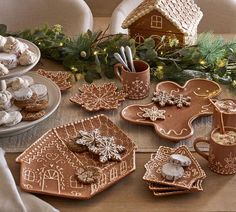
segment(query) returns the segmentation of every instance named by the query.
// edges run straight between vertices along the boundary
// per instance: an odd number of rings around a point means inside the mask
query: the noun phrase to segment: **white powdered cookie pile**
[[[179,154],[172,154],[171,156],[170,154],[169,162],[164,164],[162,167],[161,172],[162,175],[166,180],[173,181],[177,180],[183,177],[184,173],[184,168],[182,167],[186,167],[191,165],[191,160],[189,157]]]
[[[0,91],[0,126],[10,127],[16,125],[22,121],[33,121],[39,119],[45,115],[45,111],[48,106],[48,102],[47,98],[45,99],[47,95],[48,91],[46,86],[42,84],[35,84],[33,78],[29,76],[23,76],[19,77],[16,77],[6,81],[7,86],[7,90]]]
[[[15,68],[19,65],[25,66],[28,65],[32,64],[37,60],[37,56],[33,52],[29,50],[29,46],[28,45],[13,37],[6,37],[0,36],[0,65],[1,63],[0,72],[0,76],[2,76],[8,74],[10,70]],[[7,70],[9,71],[7,73],[6,69]]]

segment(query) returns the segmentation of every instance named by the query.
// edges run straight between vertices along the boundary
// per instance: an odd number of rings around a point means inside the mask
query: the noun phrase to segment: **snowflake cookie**
[[[190,106],[191,102],[191,97],[189,96],[185,96],[182,94],[180,94],[176,96],[175,95],[174,102],[178,108],[182,108],[184,106]]]
[[[80,130],[79,132],[80,136],[76,141],[77,144],[79,145],[88,146],[86,147],[94,146],[96,142],[100,137],[101,139],[100,130],[98,129],[96,129],[90,132],[88,132]]]
[[[113,137],[102,137],[100,138],[99,138],[95,145],[89,147],[89,151],[99,156],[99,161],[102,163],[104,163],[110,160],[117,161],[121,161],[121,157],[120,153],[122,153],[125,149],[125,147],[124,146],[115,144],[114,139]]]
[[[160,90],[156,92],[155,91],[152,99],[153,102],[157,103],[162,107],[166,106],[167,105],[174,105],[174,95],[172,95],[165,91]]]
[[[98,180],[101,174],[101,170],[99,168],[92,166],[88,166],[86,167],[81,167],[78,169],[77,170],[75,175],[77,180],[81,183],[85,184],[89,184],[96,183]]]
[[[164,110],[160,110],[155,106],[151,107],[153,108],[140,108],[140,111],[141,109],[144,113],[143,112],[142,117],[146,118],[150,118],[151,121],[157,121],[155,120],[160,119],[165,120],[165,115],[166,111]]]

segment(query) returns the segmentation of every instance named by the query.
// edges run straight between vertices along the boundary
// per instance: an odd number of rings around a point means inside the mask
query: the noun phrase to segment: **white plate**
[[[11,127],[7,127],[1,126],[0,129],[0,137],[12,136],[13,135],[19,134],[25,131],[39,123],[46,119],[51,115],[53,114],[53,113],[58,107],[60,103],[61,99],[61,94],[60,90],[56,84],[49,79],[35,73],[30,72],[30,73],[26,74],[34,78],[35,83],[38,83],[46,85],[48,90],[48,98],[49,102],[48,107],[46,110],[46,114],[41,118],[37,120],[33,121],[23,121],[16,125]]]
[[[27,66],[23,66],[19,65],[15,68],[10,70],[8,74],[0,77],[0,80],[2,80],[14,77],[19,76],[23,74],[24,74],[29,71],[37,64],[40,59],[41,55],[39,48],[36,45],[29,41],[24,39],[19,38],[17,39],[24,43],[28,45],[29,46],[29,50],[36,54],[37,58],[35,62],[32,64]]]

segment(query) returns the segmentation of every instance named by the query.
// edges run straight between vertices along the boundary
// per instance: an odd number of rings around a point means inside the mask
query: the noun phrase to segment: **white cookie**
[[[186,167],[186,166],[190,166],[191,164],[191,159],[189,157],[179,154],[172,154],[171,156],[170,154],[170,159],[169,161],[174,164]]]
[[[29,50],[28,49],[24,51],[19,58],[19,61],[20,65],[24,65],[23,66],[32,64],[36,61],[37,57],[36,54],[35,54]]]
[[[12,95],[9,91],[5,90],[1,91],[0,92],[0,106],[5,104],[11,100],[12,99]]]
[[[21,122],[22,118],[22,116],[20,112],[18,111],[15,111],[7,113],[9,114],[9,116],[5,123],[5,126],[13,126]]]
[[[161,171],[162,176],[167,180],[173,181],[181,178],[184,174],[184,170],[182,166],[176,165],[171,163],[167,163],[163,165]]]
[[[2,51],[5,44],[7,40],[6,38],[0,35],[0,51]]]
[[[35,85],[31,85],[30,87],[34,93],[36,93],[39,99],[44,97],[45,95],[46,97],[48,90],[47,92],[47,87],[45,85],[41,84],[33,84]]]
[[[1,105],[0,106],[0,110],[2,110],[7,111],[10,107],[11,109],[12,105],[11,101],[9,101]]]
[[[17,39],[13,37],[9,36],[11,37],[7,37],[7,40],[3,48],[3,51],[11,54],[15,54],[16,56],[20,56],[27,48],[28,50],[28,45],[27,45],[24,43],[23,43]]]
[[[27,81],[28,81],[29,85],[33,85],[34,83],[34,82],[33,78],[27,75],[23,75],[25,76],[21,76],[21,78]]]
[[[28,81],[23,79],[24,78],[18,77],[13,81],[11,86],[14,91],[16,91],[22,88],[26,88],[29,87],[29,82]]]
[[[2,64],[0,62],[0,76],[3,76],[8,74],[9,72],[8,68]]]
[[[2,64],[9,69],[13,69],[13,68],[17,67],[18,63],[18,61],[17,56],[13,54],[1,53],[0,54],[0,63]]]
[[[4,111],[0,111],[0,125],[1,125],[5,124],[8,118],[9,118],[9,114],[8,113]]]
[[[19,101],[27,100],[31,98],[33,94],[33,91],[28,87],[26,88],[22,88],[14,92],[14,98]]]

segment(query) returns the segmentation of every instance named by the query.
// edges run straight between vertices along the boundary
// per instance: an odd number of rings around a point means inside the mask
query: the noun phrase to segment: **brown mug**
[[[150,83],[150,69],[149,65],[145,62],[141,60],[134,60],[134,65],[136,72],[131,72],[126,70],[122,64],[117,64],[114,66],[114,70],[116,75],[123,85],[124,92],[128,93],[127,94],[127,98],[136,100],[141,99],[143,99],[149,95]]]
[[[234,144],[220,144],[216,142],[213,138],[214,133],[218,132],[221,130],[219,128],[215,128],[212,132],[210,138],[197,138],[194,142],[194,148],[196,152],[209,162],[208,167],[214,172],[224,175],[228,175],[236,173],[236,143]],[[197,146],[197,144],[202,142],[204,143],[204,142],[209,144],[209,154],[207,154],[199,150]],[[229,127],[225,127],[226,132],[227,131],[232,131],[236,132],[236,128]]]
[[[236,128],[236,112],[232,112],[234,113],[227,111],[221,111],[216,107],[215,102],[218,100],[211,100],[212,104],[214,105],[213,120],[213,129],[219,127],[220,127],[221,117],[222,116],[223,125],[225,126],[234,127]],[[236,104],[236,100],[232,99],[223,99],[219,101],[229,101],[235,104]]]

